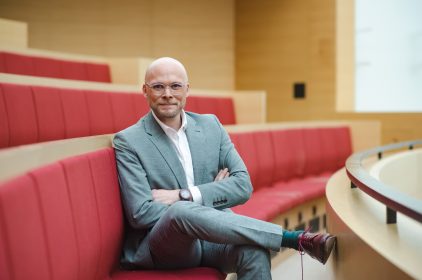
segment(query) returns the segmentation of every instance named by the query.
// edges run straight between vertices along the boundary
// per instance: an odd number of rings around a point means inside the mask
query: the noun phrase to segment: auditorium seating
[[[143,115],[148,112],[149,108],[143,95],[131,92],[114,92],[98,90],[87,90],[46,86],[21,85],[8,83],[0,83],[0,148],[8,147],[39,142],[103,134],[113,133],[123,129],[135,123]],[[229,97],[213,97],[191,96],[187,100],[187,110],[202,113],[212,113],[218,116],[222,124],[232,124],[236,123],[233,99]]]
[[[281,213],[312,200],[324,197],[325,186],[330,176],[337,170],[343,167],[346,159],[352,153],[351,137],[349,128],[344,126],[331,127],[284,129],[230,133],[231,138],[248,169],[254,189],[251,199],[245,204],[232,208],[237,213],[268,221],[272,220]]]
[[[111,77],[109,65],[105,63],[82,61],[60,59],[56,58],[33,55],[26,55],[18,53],[14,53],[9,51],[0,51],[0,72],[5,73],[54,78],[98,82],[111,83]]]
[[[71,278],[88,279],[224,279],[224,275],[211,268],[200,268],[172,271],[121,271],[118,266],[118,261],[124,228],[124,221],[118,184],[114,152],[111,147],[105,148],[63,159],[32,169],[21,175],[0,184],[0,243],[5,245],[0,251],[0,279],[66,279]],[[269,129],[257,131],[231,132],[230,137],[247,165],[255,190],[250,200],[245,204],[232,208],[237,213],[269,221],[297,206],[312,200],[323,197],[327,176],[342,166],[345,158],[351,151],[351,145],[349,128],[345,126],[329,127]]]
[[[124,221],[117,178],[114,152],[112,148],[107,148],[66,159],[36,169],[0,185],[0,257],[0,279],[7,279],[114,279],[118,280],[145,279],[225,279],[224,275],[211,268],[198,268],[176,271],[120,271],[118,264],[124,228]]]

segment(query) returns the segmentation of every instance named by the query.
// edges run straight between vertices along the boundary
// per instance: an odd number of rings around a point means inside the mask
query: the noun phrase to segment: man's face
[[[180,68],[173,65],[169,65],[165,67],[157,67],[153,69],[145,82],[143,86],[143,91],[146,97],[150,107],[158,118],[165,123],[176,118],[180,118],[180,114],[186,103],[186,99],[188,95],[189,87],[187,80],[186,75]]]

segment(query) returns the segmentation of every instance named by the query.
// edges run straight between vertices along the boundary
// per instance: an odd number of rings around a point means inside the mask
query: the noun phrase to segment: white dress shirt
[[[182,124],[179,130],[177,131],[161,122],[155,114],[151,111],[155,119],[174,145],[177,155],[184,169],[188,187],[192,195],[193,201],[199,204],[202,204],[202,195],[197,186],[194,186],[194,178],[192,160],[189,145],[185,131],[186,130],[187,122],[186,116],[184,110],[182,110],[181,115],[182,120]]]

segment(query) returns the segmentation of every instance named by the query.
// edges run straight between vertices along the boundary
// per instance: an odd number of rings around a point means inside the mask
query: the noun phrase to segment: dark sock
[[[282,238],[281,247],[285,247],[290,248],[297,250],[298,250],[299,245],[298,242],[298,238],[301,233],[303,233],[303,231],[288,231],[283,229],[283,234]]]

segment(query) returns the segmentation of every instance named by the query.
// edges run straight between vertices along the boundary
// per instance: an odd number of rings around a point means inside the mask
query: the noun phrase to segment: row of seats
[[[0,184],[0,244],[5,244],[0,251],[0,279],[117,279],[122,280],[151,279],[224,279],[225,275],[211,268],[197,268],[172,271],[123,271],[119,269],[118,262],[124,228],[124,221],[116,169],[115,157],[112,147],[69,158],[36,169],[9,181]],[[327,175],[344,165],[344,160],[351,151],[350,133],[347,127],[283,129],[254,132],[234,133],[229,134],[250,171],[255,190],[250,201],[233,209],[237,213],[266,220],[269,220],[293,207],[313,198],[322,197]]]
[[[143,95],[134,93],[113,92],[94,90],[84,90],[65,88],[23,85],[0,83],[0,148],[8,147],[39,142],[111,133],[119,131],[135,123],[142,116],[148,112],[149,108]],[[223,124],[235,124],[235,117],[234,104],[232,98],[226,97],[210,97],[192,96],[188,98],[186,109],[192,111],[200,113],[212,113],[218,116]]]
[[[52,58],[46,57],[25,55],[4,51],[0,51],[0,72],[5,73],[54,78],[77,80],[97,82],[111,83],[111,79],[110,68],[108,64],[104,63],[85,62]]]
[[[198,268],[181,271],[120,271],[118,263],[123,237],[124,223],[113,148],[106,149],[70,158],[39,168],[0,185],[0,259],[0,279],[78,279],[82,280],[105,279],[119,279],[123,280],[142,279],[224,279],[224,275],[210,268]]]
[[[323,197],[325,192],[325,186],[330,176],[337,170],[343,167],[346,160],[352,151],[350,131],[348,127],[327,127],[323,128],[311,128],[235,133],[230,134],[231,138],[248,169],[254,189],[252,197],[246,204],[238,206],[232,209],[237,213],[263,220],[270,221],[283,212],[314,199]]]

